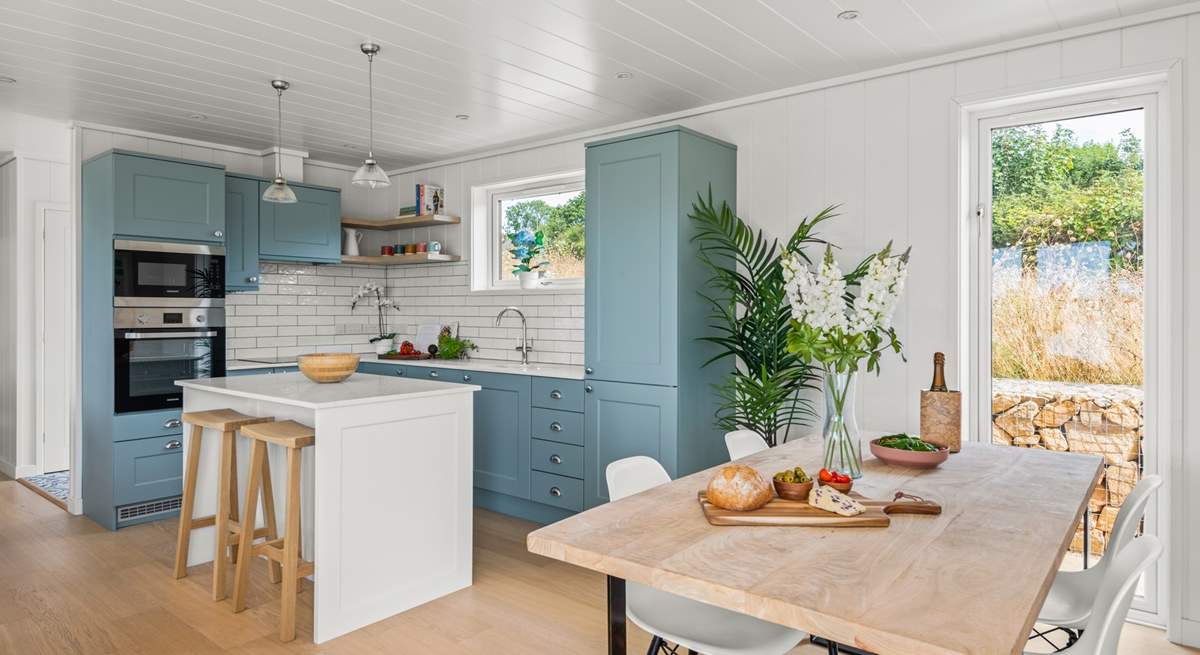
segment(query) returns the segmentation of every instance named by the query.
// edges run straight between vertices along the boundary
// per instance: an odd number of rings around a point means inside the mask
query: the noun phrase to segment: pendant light
[[[297,198],[294,192],[288,185],[286,179],[282,176],[281,165],[282,129],[282,93],[290,87],[289,82],[277,79],[271,81],[271,85],[277,94],[277,109],[278,113],[276,151],[275,156],[276,168],[275,177],[262,195],[262,201],[286,204],[297,203]]]
[[[390,180],[373,156],[373,58],[381,48],[376,44],[370,42],[361,44],[360,49],[368,57],[369,105],[369,143],[368,154],[363,163],[356,171],[352,179],[354,185],[372,188],[381,188],[390,186]]]

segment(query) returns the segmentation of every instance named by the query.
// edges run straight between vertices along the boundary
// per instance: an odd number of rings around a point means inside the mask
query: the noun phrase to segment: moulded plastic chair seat
[[[1133,538],[1138,525],[1153,494],[1162,484],[1162,478],[1153,474],[1143,478],[1126,498],[1119,511],[1110,534],[1108,546],[1100,561],[1090,568],[1079,571],[1065,571],[1057,574],[1038,617],[1038,623],[1076,630],[1085,628],[1091,614],[1094,600],[1105,578],[1106,572],[1112,560]]]
[[[628,581],[626,585],[626,613],[628,618],[647,632],[706,655],[784,655],[807,636],[803,632]],[[617,501],[670,481],[669,475],[656,460],[642,455],[611,462],[605,470],[610,499]]]
[[[1160,540],[1151,534],[1134,540],[1116,554],[1104,572],[1104,576],[1091,608],[1090,617],[1079,640],[1059,653],[1067,655],[1116,655],[1122,629],[1131,604],[1138,579],[1160,556],[1163,550]],[[1027,651],[1025,655],[1033,655]]]
[[[767,443],[759,434],[751,430],[738,430],[725,433],[725,441],[730,460],[736,460],[767,449]]]

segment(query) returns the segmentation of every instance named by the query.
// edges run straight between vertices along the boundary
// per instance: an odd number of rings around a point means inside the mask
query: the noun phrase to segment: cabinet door
[[[585,504],[590,508],[609,501],[605,473],[609,463],[629,456],[642,455],[656,459],[674,478],[676,467],[677,390],[669,387],[597,381],[588,382],[590,390],[586,395],[585,426]]]
[[[476,487],[525,499],[530,498],[530,378],[524,376],[470,372],[470,383],[481,386],[482,390],[474,394],[474,483]],[[457,381],[461,377],[457,377],[446,381]]]
[[[587,248],[585,263],[585,364],[592,370],[589,379],[634,382],[672,386],[676,384],[676,332],[677,192],[678,161],[677,136],[672,132],[590,147],[586,156],[587,219],[585,225]]]
[[[259,253],[263,258],[292,261],[340,263],[341,236],[340,215],[340,195],[337,191],[292,185],[298,201],[292,205],[261,201],[259,210],[260,230]],[[265,182],[260,182],[260,193],[269,185]]]
[[[226,177],[226,289],[238,291],[257,290],[259,282],[259,181],[235,177]]]
[[[121,154],[114,154],[114,233],[121,236],[217,242],[223,242],[225,226],[225,175],[221,168],[198,164]]]
[[[183,459],[182,440],[181,434],[121,442],[114,445],[114,504],[120,505],[180,495],[182,491]]]

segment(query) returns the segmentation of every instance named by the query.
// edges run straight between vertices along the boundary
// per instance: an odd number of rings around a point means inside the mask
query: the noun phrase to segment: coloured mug
[[[393,246],[381,246],[381,256],[389,256],[394,254],[394,250]]]

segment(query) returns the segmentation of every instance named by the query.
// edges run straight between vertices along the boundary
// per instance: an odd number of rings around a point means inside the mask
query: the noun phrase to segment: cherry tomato
[[[838,483],[851,483],[851,476],[841,473],[835,473],[833,482]]]
[[[830,482],[834,481],[834,474],[828,470],[823,467],[819,472],[818,477],[821,482]]]

